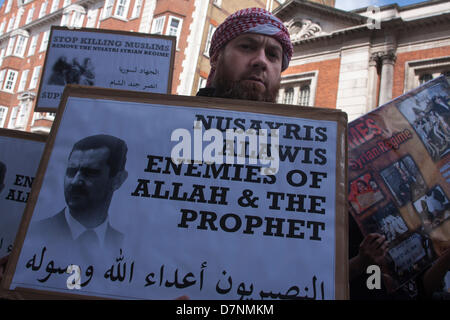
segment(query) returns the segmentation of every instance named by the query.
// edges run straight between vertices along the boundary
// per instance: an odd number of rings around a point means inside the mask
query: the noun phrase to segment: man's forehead
[[[246,40],[257,42],[260,42],[267,41],[268,45],[273,46],[279,48],[282,52],[282,46],[280,42],[271,36],[267,35],[252,33],[245,33],[243,34],[238,36],[229,42],[233,41]]]
[[[109,156],[109,149],[106,147],[103,147],[99,148],[83,150],[77,150],[79,149],[74,150],[70,156],[69,161],[69,163],[79,162],[88,163],[101,163],[106,162]]]

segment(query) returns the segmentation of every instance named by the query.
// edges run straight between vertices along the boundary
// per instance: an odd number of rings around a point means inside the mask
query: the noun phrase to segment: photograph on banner
[[[186,295],[193,299],[339,299],[346,298],[346,263],[338,259],[346,256],[346,206],[336,206],[338,202],[346,204],[345,179],[346,115],[340,111],[228,100],[148,94],[125,99],[117,90],[88,91],[69,87],[67,101],[60,106],[50,140],[54,144],[44,156],[43,174],[36,191],[36,200],[26,213],[30,224],[9,274],[11,278],[10,288],[22,287],[50,291],[116,298],[171,299]]]
[[[176,41],[173,36],[154,35],[132,32],[92,29],[88,28],[74,29],[52,26],[42,75],[39,88],[36,105],[36,111],[43,111],[56,112],[65,86],[70,84],[155,93],[170,93]]]
[[[13,245],[31,190],[38,168],[45,145],[46,136],[18,131],[14,130],[0,129],[0,231],[0,257],[6,256],[12,251]]]
[[[388,253],[382,269],[390,280],[386,285],[390,291],[394,291],[408,283],[432,264],[450,245],[450,165],[450,92],[449,85],[445,77],[439,77],[403,95],[359,118],[349,123],[349,209],[364,235],[375,232],[384,235],[389,243]]]

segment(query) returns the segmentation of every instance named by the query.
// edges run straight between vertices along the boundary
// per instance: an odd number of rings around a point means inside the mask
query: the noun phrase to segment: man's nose
[[[84,184],[84,177],[80,170],[78,170],[72,179],[71,183],[74,185],[80,185]]]
[[[258,48],[254,53],[251,63],[252,67],[257,68],[261,68],[262,70],[266,70],[268,64],[268,60],[264,48]]]

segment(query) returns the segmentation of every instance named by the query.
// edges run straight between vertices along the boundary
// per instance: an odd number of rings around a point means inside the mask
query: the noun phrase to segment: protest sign
[[[172,36],[153,35],[140,33],[86,28],[76,29],[70,29],[63,27],[52,26],[42,75],[38,92],[35,110],[40,111],[55,112],[59,105],[65,85],[74,84],[107,88],[157,93],[170,93],[171,87],[176,38]]]
[[[46,136],[14,130],[0,129],[0,231],[0,258],[11,252],[16,234],[19,227],[26,204],[29,198],[32,186],[45,145]]]
[[[449,125],[450,97],[449,85],[445,77],[440,77],[399,97],[367,114],[349,123],[349,195],[350,211],[364,234],[375,232],[385,235],[389,243],[389,251],[383,269],[391,280],[386,284],[389,291],[394,291],[418,275],[450,246],[450,187],[449,183],[450,155],[450,129]]]
[[[12,254],[5,280],[5,286],[18,292],[29,290],[112,298],[171,299],[184,295],[197,299],[342,299],[348,298],[346,159],[346,114],[336,110],[289,106],[258,102],[151,94],[140,94],[138,98],[133,92],[68,86],[56,117],[44,156],[41,179],[36,180],[35,201],[27,207],[22,242]],[[91,229],[100,224],[101,228],[92,231],[87,245],[83,244],[86,226]]]

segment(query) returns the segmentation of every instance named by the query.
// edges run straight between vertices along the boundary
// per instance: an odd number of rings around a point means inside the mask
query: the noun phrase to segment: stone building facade
[[[431,79],[442,74],[450,76],[450,3],[445,0],[434,0],[401,7],[395,4],[379,7],[369,7],[347,12],[328,6],[301,0],[291,0],[274,10],[275,15],[285,22],[290,32],[294,45],[294,55],[289,67],[282,75],[282,84],[278,102],[340,109],[347,113],[350,121]]]

